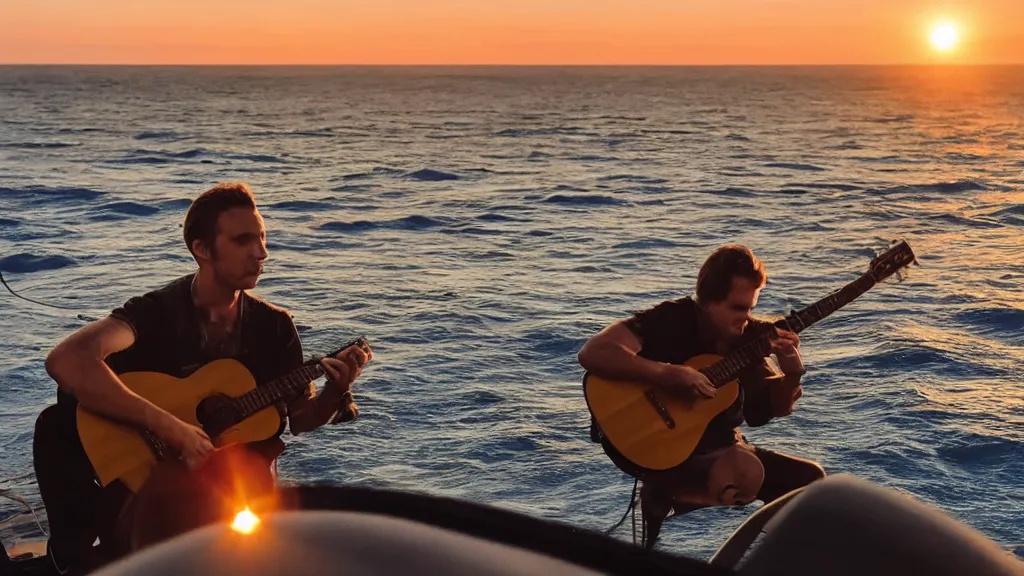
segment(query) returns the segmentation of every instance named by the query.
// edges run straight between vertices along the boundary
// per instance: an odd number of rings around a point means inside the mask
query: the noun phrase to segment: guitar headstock
[[[869,266],[869,272],[876,282],[880,282],[895,274],[898,278],[902,279],[900,271],[912,264],[917,264],[917,260],[915,255],[908,243],[905,240],[894,243],[884,252],[875,257],[871,262]]]

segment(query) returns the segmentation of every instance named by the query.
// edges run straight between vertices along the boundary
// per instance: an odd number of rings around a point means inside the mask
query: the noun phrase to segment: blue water
[[[45,353],[63,336],[125,300],[193,269],[179,228],[190,199],[219,180],[249,181],[267,218],[270,259],[256,293],[293,311],[308,353],[323,352],[354,334],[366,333],[377,354],[357,386],[363,416],[357,423],[290,438],[280,467],[284,478],[386,486],[468,498],[594,529],[608,528],[624,513],[631,484],[589,440],[576,351],[603,326],[645,306],[692,292],[698,265],[713,248],[728,241],[745,242],[765,261],[770,277],[758,310],[770,315],[808,303],[856,278],[891,239],[907,238],[922,263],[902,283],[886,282],[801,336],[808,372],[796,413],[745,433],[757,444],[819,460],[829,472],[856,474],[931,502],[1012,550],[1024,544],[1024,135],[1024,68],[664,69],[0,68],[0,271],[21,294],[73,310],[42,307],[0,292],[0,479],[31,472],[31,424],[56,393],[42,366]],[[706,559],[752,508],[704,510],[667,523],[663,548]],[[0,502],[0,536],[5,541],[33,533],[32,521],[12,503]],[[31,477],[2,485],[40,504]]]

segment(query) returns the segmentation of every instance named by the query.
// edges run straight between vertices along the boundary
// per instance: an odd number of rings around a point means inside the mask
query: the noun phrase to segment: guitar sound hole
[[[212,438],[218,435],[238,422],[238,415],[231,403],[231,399],[224,395],[214,395],[201,400],[196,409],[196,417],[204,431]]]

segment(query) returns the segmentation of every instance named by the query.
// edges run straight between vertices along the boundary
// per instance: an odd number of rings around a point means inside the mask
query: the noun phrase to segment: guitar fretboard
[[[833,313],[869,290],[876,282],[870,274],[866,274],[833,293],[785,318],[790,330],[798,333]],[[765,334],[753,341],[729,353],[719,361],[701,371],[717,389],[734,380],[740,371],[753,364],[761,362],[770,352],[769,334]]]
[[[870,274],[865,274],[856,280],[848,284],[841,289],[825,297],[811,305],[795,313],[788,319],[791,329],[798,333],[808,327],[828,316],[857,298],[873,287],[876,282]]]
[[[719,388],[733,380],[738,373],[748,366],[759,362],[770,353],[770,345],[767,336],[763,336],[731,352],[714,364],[702,370],[704,374],[715,388]]]
[[[311,381],[316,379],[324,374],[323,367],[318,362],[307,364],[283,377],[257,387],[243,395],[236,397],[233,401],[238,411],[240,421],[249,417],[263,409],[280,401],[290,399],[305,391]]]

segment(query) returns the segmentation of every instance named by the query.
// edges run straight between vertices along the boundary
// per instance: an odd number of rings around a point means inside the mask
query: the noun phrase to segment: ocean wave
[[[185,198],[179,199],[170,199],[159,202],[159,206],[161,209],[176,210],[184,210],[190,207],[192,200]]]
[[[435,218],[419,215],[414,215],[393,220],[379,221],[362,220],[353,222],[331,221],[318,226],[318,230],[340,232],[361,232],[380,229],[419,231],[443,227],[450,223],[444,219]]]
[[[681,245],[676,242],[661,238],[650,238],[630,241],[617,244],[613,247],[619,249],[642,250],[646,249],[675,248]]]
[[[972,218],[960,214],[946,213],[945,214],[929,215],[926,219],[934,221],[940,221],[946,224],[951,224],[961,226],[966,226],[972,228],[1002,228],[1003,224],[984,219]]]
[[[76,265],[76,261],[70,257],[58,255],[50,255],[46,256],[29,253],[19,253],[0,259],[0,271],[15,273],[30,273],[44,271],[56,270]]]
[[[381,176],[398,176],[404,173],[402,170],[386,167],[375,167],[368,172],[361,172],[343,175],[340,179],[344,180],[363,179]]]
[[[440,171],[431,169],[422,169],[417,171],[406,174],[405,177],[414,180],[431,182],[459,180],[462,178],[455,174]]]
[[[663,184],[668,182],[668,180],[664,178],[630,174],[611,174],[613,175],[602,176],[597,179],[600,182],[626,182],[642,184]]]
[[[613,197],[602,195],[579,195],[573,196],[561,194],[554,194],[543,199],[543,202],[551,204],[590,206],[604,206],[623,205],[627,203],[626,201]]]
[[[123,201],[119,202],[114,202],[98,206],[90,210],[94,213],[110,213],[119,214],[127,216],[151,216],[160,212],[160,207],[131,201]]]
[[[612,162],[620,160],[620,158],[614,157],[589,154],[585,154],[581,155],[575,155],[565,158],[570,161],[581,162]]]
[[[967,179],[963,180],[944,182],[939,182],[911,185],[904,185],[872,190],[870,192],[885,194],[916,193],[924,192],[929,193],[953,193],[975,191],[985,191],[990,189],[987,186],[977,181]]]
[[[819,166],[808,164],[794,163],[774,162],[764,164],[765,167],[776,168],[798,171],[814,171],[818,172],[825,171],[828,169]]]
[[[914,120],[915,116],[911,114],[898,114],[900,115],[885,116],[878,118],[872,119],[871,122],[884,124],[897,123],[906,123]]]
[[[223,156],[229,159],[261,163],[285,163],[288,161],[277,155],[250,153],[224,153]]]
[[[102,160],[104,163],[113,164],[124,164],[128,165],[143,164],[168,164],[173,162],[173,159],[162,156],[132,156],[126,158]]]
[[[812,189],[835,190],[849,192],[861,190],[864,188],[863,187],[851,184],[835,183],[787,183],[782,185],[785,188],[807,188]]]
[[[173,131],[144,131],[133,136],[134,139],[139,140],[181,140],[191,138],[191,136]]]
[[[478,220],[484,221],[505,222],[530,222],[530,219],[518,218],[495,212],[489,212],[475,217]]]
[[[895,344],[887,349],[855,358],[845,358],[827,363],[828,369],[868,371],[890,371],[895,370],[913,372],[929,372],[946,376],[977,377],[992,376],[997,373],[985,365],[952,355],[949,351],[943,350],[923,344],[912,345],[902,344]]]
[[[846,141],[839,144],[827,146],[823,149],[828,150],[841,151],[852,150],[861,150],[866,149],[866,146],[855,141]]]
[[[18,188],[0,187],[0,197],[7,199],[12,198],[27,201],[31,203],[70,202],[78,201],[85,202],[96,200],[105,196],[105,192],[86,188],[70,187],[29,186],[24,188]]]
[[[1024,309],[1000,307],[990,307],[988,308],[974,308],[960,311],[953,314],[953,320],[983,335],[989,336],[994,335],[1008,337],[1011,342],[1017,341],[1019,345],[1024,344]]]
[[[81,146],[81,143],[77,142],[13,142],[9,143],[0,143],[0,148],[17,149],[26,149],[30,150],[37,149],[57,149],[77,147]]]
[[[943,444],[936,447],[936,454],[942,459],[959,466],[971,467],[984,466],[995,466],[1000,467],[1009,458],[1019,458],[1024,457],[1024,443],[1008,439],[960,432],[957,438],[947,438]]]
[[[270,209],[299,212],[318,212],[326,210],[333,210],[338,208],[338,205],[323,201],[297,200],[290,200],[288,201],[282,201],[267,205]]]
[[[505,137],[514,138],[565,135],[590,135],[595,136],[599,134],[588,131],[580,127],[564,126],[562,127],[534,128],[509,128],[501,130],[492,134],[495,137]]]
[[[740,188],[730,187],[725,189],[713,190],[703,190],[700,192],[707,194],[737,198],[752,198],[758,195],[755,191]]]
[[[489,236],[506,234],[503,230],[493,228],[489,228],[467,224],[459,224],[443,229],[442,232],[446,234],[463,234]]]
[[[1024,204],[1013,204],[1005,207],[996,207],[974,213],[974,216],[979,216],[983,217],[989,221],[997,221],[1009,226],[1024,226]]]

